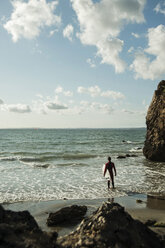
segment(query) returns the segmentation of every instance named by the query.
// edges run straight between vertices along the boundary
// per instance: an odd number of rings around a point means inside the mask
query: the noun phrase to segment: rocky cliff
[[[148,110],[146,119],[147,131],[143,152],[146,158],[150,160],[155,161],[165,162],[165,80],[162,80],[158,85],[157,89],[154,93],[153,98],[150,105]]]

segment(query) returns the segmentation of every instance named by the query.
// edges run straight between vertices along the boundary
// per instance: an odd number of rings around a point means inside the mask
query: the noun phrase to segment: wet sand
[[[107,201],[112,202],[116,202],[123,206],[128,213],[135,219],[141,220],[144,224],[148,220],[156,220],[154,221],[165,223],[165,199],[158,196],[152,196],[141,194],[130,194],[129,196],[125,196],[116,198],[88,199],[76,199],[72,200],[66,199],[50,201],[30,202],[21,202],[9,204],[3,204],[4,209],[9,209],[15,211],[20,211],[27,210],[33,215],[41,229],[48,232],[57,231],[59,234],[59,236],[67,234],[74,230],[78,226],[74,226],[68,225],[55,227],[53,228],[47,227],[46,223],[49,213],[55,212],[63,207],[74,205],[86,205],[88,209],[86,216],[88,216],[94,212],[103,202]],[[152,230],[162,235],[165,235],[165,227],[151,227]]]

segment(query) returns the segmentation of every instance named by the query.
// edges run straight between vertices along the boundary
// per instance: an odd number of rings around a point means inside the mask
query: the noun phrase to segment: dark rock
[[[147,131],[145,143],[144,145],[143,152],[146,158],[150,160],[155,161],[165,162],[165,80],[162,80],[159,84],[157,89],[154,94],[153,98],[148,110],[146,119]]]
[[[130,157],[139,157],[135,154],[131,154]]]
[[[131,155],[130,154],[126,154],[126,157],[131,157]]]
[[[41,231],[33,217],[32,217],[28,211],[19,212],[15,212],[8,210],[4,210],[0,205],[0,248],[46,248],[60,248],[56,243],[57,234],[52,234],[52,236],[51,237],[45,233]],[[53,240],[52,238],[53,235]]]
[[[2,220],[0,220],[0,223],[6,223],[10,225],[18,225],[25,229],[26,230],[30,230],[39,229],[38,225],[34,219],[30,214],[28,211],[16,212],[9,210],[4,211],[4,212]]]
[[[151,219],[147,220],[144,224],[148,226],[153,226],[156,222],[156,220],[152,220]]]
[[[87,210],[87,207],[85,206],[71,205],[73,206],[63,208],[58,211],[54,213],[50,213],[48,218],[47,221],[47,225],[50,226],[55,226],[60,224],[69,223],[71,224],[75,222],[81,221]]]
[[[156,222],[155,224],[154,222],[154,227],[161,227],[165,228],[165,223],[163,222]]]
[[[127,157],[124,155],[120,155],[116,158],[119,159],[123,159]]]
[[[139,157],[135,154],[126,154],[126,157]]]
[[[111,204],[109,203],[104,203],[92,216],[87,218],[83,220],[78,228],[73,232],[67,236],[61,237],[56,241],[64,248],[143,248],[163,248],[163,244],[156,234],[152,231],[145,225],[139,221],[133,219],[129,214],[125,212],[123,207],[116,203]]]

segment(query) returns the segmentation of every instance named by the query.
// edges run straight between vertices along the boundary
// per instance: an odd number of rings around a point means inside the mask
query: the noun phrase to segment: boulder
[[[125,212],[123,207],[116,203],[104,203],[93,215],[83,220],[80,225],[75,231],[68,235],[60,238],[56,241],[64,248],[125,248],[163,248],[163,241],[160,240],[156,234],[152,231],[145,225],[139,221],[132,218],[129,214]]]
[[[81,221],[87,210],[87,208],[88,207],[84,206],[73,205],[68,207],[63,208],[58,211],[54,213],[50,213],[48,218],[47,221],[47,225],[49,226],[53,226],[67,224],[73,224],[73,223]]]
[[[119,159],[123,159],[127,157],[124,155],[120,155],[116,158]]]
[[[56,243],[57,233],[53,233],[49,235],[41,231],[37,224],[35,220],[30,214],[28,211],[19,212],[15,212],[8,210],[4,210],[1,205],[0,208],[0,247],[3,248],[8,248],[12,247],[17,248],[46,248],[44,247],[51,248],[59,248],[59,247]]]
[[[143,152],[146,158],[150,160],[155,161],[165,162],[165,80],[162,80],[159,84],[156,91],[155,92],[147,113],[146,122],[147,127],[147,131],[146,138],[143,150]]]

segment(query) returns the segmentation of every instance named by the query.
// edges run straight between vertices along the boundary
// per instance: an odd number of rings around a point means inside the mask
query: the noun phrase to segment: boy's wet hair
[[[108,160],[111,161],[111,157],[109,155]]]

